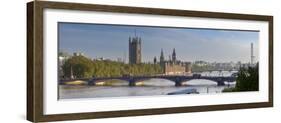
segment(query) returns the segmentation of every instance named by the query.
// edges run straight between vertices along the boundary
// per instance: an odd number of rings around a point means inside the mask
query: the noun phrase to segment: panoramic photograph
[[[259,91],[259,31],[251,30],[239,30],[217,29],[199,28],[177,27],[141,26],[133,25],[122,25],[102,24],[80,23],[58,22],[58,93],[59,99],[101,98],[118,97],[145,96],[166,96],[183,95],[214,94]]]

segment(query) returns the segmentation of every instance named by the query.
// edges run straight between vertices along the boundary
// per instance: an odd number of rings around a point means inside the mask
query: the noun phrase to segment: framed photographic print
[[[265,15],[256,15],[210,12],[179,10],[133,7],[101,5],[81,3],[72,3],[41,1],[27,2],[27,115],[27,119],[34,122],[42,122],[114,117],[177,113],[222,110],[268,107],[273,107],[273,17]]]

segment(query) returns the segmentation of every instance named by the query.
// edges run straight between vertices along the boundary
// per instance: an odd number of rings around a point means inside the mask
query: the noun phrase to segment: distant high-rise
[[[164,49],[161,49],[160,60],[160,65],[163,67],[165,63],[164,55],[163,50]]]
[[[175,48],[173,49],[172,58],[172,62],[175,63],[176,61],[176,55]]]
[[[136,36],[135,34],[135,37],[129,37],[129,64],[137,64],[141,63],[141,38]]]
[[[81,52],[75,52],[74,51],[73,56],[83,56],[85,55]]]
[[[253,43],[251,43],[251,64],[254,64],[254,60],[253,47]]]
[[[154,64],[158,63],[157,62],[157,60],[156,55],[153,60]]]

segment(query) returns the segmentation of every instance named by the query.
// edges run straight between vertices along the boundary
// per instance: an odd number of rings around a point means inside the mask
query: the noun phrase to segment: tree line
[[[138,76],[145,75],[152,75],[159,74],[163,73],[163,70],[159,64],[144,63],[138,64],[126,64],[121,62],[106,60],[92,60],[86,57],[82,56],[74,56],[66,60],[62,67],[63,73],[63,78],[70,78],[71,74],[76,78],[80,78],[101,77],[120,77],[126,75]]]

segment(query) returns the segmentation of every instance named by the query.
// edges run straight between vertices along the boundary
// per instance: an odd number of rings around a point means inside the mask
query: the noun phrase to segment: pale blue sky
[[[241,31],[225,30],[203,29],[179,28],[155,27],[134,26],[118,25],[112,25],[68,23],[59,23],[59,50],[65,52],[71,53],[76,52],[82,52],[89,57],[94,58],[105,57],[103,58],[116,60],[118,58],[124,59],[126,56],[126,61],[128,61],[128,38],[134,36],[134,30],[136,30],[138,36],[142,37],[142,58],[144,62],[152,62],[155,55],[159,59],[161,48],[164,50],[165,59],[168,59],[174,47],[176,50],[178,60],[185,61],[191,61],[202,60],[210,62],[228,62],[232,61],[235,62],[239,61],[246,62],[250,62],[250,46],[251,42],[254,43],[254,54],[258,60],[259,31]]]

